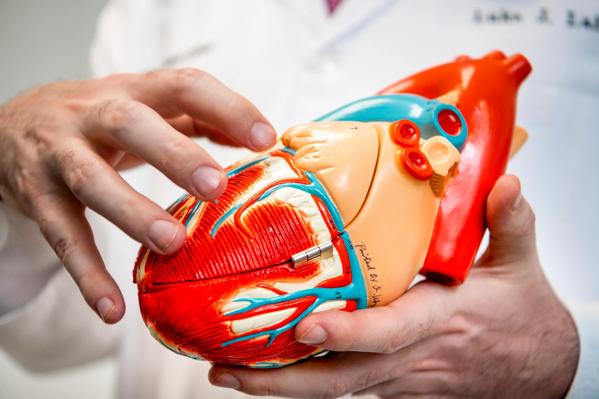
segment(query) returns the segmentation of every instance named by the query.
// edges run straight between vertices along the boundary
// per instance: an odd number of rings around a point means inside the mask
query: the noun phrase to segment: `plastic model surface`
[[[229,186],[217,202],[203,202],[186,195],[173,204],[168,210],[186,225],[188,234],[183,249],[168,258],[141,247],[134,271],[143,319],[154,337],[176,353],[224,364],[235,364],[256,367],[278,367],[321,352],[318,348],[295,342],[292,328],[311,312],[338,309],[348,311],[387,304],[402,294],[418,272],[449,282],[460,283],[466,276],[484,233],[484,201],[497,178],[503,173],[510,154],[521,142],[520,130],[514,127],[517,88],[532,68],[521,54],[506,58],[501,52],[492,52],[480,60],[464,57],[397,82],[377,95],[350,103],[310,123],[293,127],[283,134],[280,145],[272,151],[228,168]]]

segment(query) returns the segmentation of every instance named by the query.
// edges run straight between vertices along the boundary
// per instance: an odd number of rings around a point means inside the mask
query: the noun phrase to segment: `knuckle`
[[[176,140],[171,140],[166,144],[164,146],[159,159],[159,165],[161,168],[170,169],[174,168],[181,163],[182,157],[189,152],[190,146],[189,140],[183,139],[174,139]],[[196,160],[200,158],[195,157]]]
[[[64,169],[68,169],[72,168],[75,163],[76,158],[77,154],[77,151],[69,146],[62,146],[56,149],[55,155],[55,159],[59,168]]]
[[[27,142],[30,147],[31,148],[35,149],[38,153],[42,153],[48,150],[56,140],[56,133],[53,128],[41,127],[33,127],[26,130],[23,135],[23,139]]]
[[[17,208],[29,217],[33,218],[44,211],[44,203],[47,198],[53,195],[52,184],[44,180],[46,177],[38,175],[35,171],[29,170],[20,170],[13,178],[12,186],[8,191],[14,193],[13,201],[15,201]]]
[[[95,164],[93,160],[82,160],[78,158],[76,149],[68,148],[58,152],[57,158],[60,170],[65,183],[76,196],[79,196],[85,193],[86,188],[93,183]]]
[[[319,397],[322,399],[334,399],[344,395],[349,392],[349,387],[345,381],[338,377],[336,377],[331,379],[330,383],[327,385],[322,393]]]
[[[53,243],[53,248],[60,260],[64,262],[67,257],[78,247],[77,243],[71,240],[64,238],[60,238]]]
[[[23,204],[27,207],[32,206],[35,204],[37,198],[43,193],[38,184],[35,183],[34,173],[29,168],[15,170],[14,177],[15,190]]]
[[[387,342],[389,343],[384,343],[381,347],[381,348],[379,352],[383,354],[392,354],[396,352],[399,345],[393,342]]]
[[[191,86],[196,84],[202,80],[210,77],[209,74],[201,70],[194,68],[183,68],[177,69],[168,70],[169,75],[167,79],[169,80],[173,88],[177,92],[184,92]]]
[[[93,175],[92,168],[88,162],[83,162],[78,164],[74,168],[64,171],[65,180],[67,184],[75,196],[80,196],[85,193],[86,188],[90,185],[93,179]]]
[[[9,147],[0,157],[0,185],[5,193],[13,193],[15,200],[22,202],[22,205],[29,206],[33,203],[35,199],[42,191],[44,179],[40,179],[41,175],[40,170],[43,169],[40,164],[39,156],[32,156],[31,152],[15,150]]]
[[[369,370],[364,374],[359,377],[356,381],[356,386],[351,389],[355,391],[358,390],[362,390],[381,382],[390,379],[388,371],[381,369],[372,369],[374,370]]]
[[[54,244],[54,250],[60,259],[60,260],[64,261],[69,254],[72,253],[76,246],[77,245],[73,242],[64,238],[59,238]]]
[[[101,124],[109,130],[117,133],[137,122],[142,111],[142,105],[136,102],[122,99],[111,99],[100,104],[97,108],[97,117]]]

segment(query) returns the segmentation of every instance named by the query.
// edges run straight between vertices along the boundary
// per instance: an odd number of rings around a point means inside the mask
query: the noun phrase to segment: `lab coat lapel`
[[[345,0],[339,5],[334,13],[329,15],[326,4],[324,0],[313,0],[309,1],[301,0],[288,0],[281,3],[293,12],[305,23],[320,31],[319,40],[315,41],[312,51],[309,52],[309,56],[324,51],[329,47],[341,42],[345,39],[356,33],[367,26],[388,9],[393,4],[394,0]]]

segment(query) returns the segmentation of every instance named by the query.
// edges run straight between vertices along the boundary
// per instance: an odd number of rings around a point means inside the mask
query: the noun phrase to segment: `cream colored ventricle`
[[[324,122],[296,126],[288,130],[282,137],[283,145],[296,150],[295,156],[296,164],[301,169],[313,172],[327,189],[337,207],[346,226],[356,217],[366,198],[375,172],[379,151],[379,137],[377,131],[373,125],[364,123],[346,122]]]
[[[438,136],[420,142],[420,148],[432,166],[434,173],[432,179],[420,180],[415,178],[397,163],[397,153],[402,150],[390,139],[389,123],[327,122],[296,126],[287,131],[281,139],[284,145],[295,150],[296,166],[315,174],[325,187],[337,206],[345,226],[354,244],[356,253],[361,265],[368,293],[369,306],[384,305],[395,299],[405,291],[422,266],[431,237],[444,183],[450,178],[459,159],[459,153],[445,138]]]

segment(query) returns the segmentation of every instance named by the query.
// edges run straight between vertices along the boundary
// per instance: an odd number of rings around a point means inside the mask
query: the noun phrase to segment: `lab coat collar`
[[[321,32],[320,38],[315,45],[313,52],[318,52],[325,51],[330,47],[335,45],[343,41],[367,26],[394,4],[394,0],[344,0],[337,8],[333,14],[328,13],[327,6],[324,0],[280,0],[280,4],[290,12],[294,13],[299,19],[312,28]]]
[[[308,60],[317,58],[322,54],[334,53],[334,47],[341,44],[345,40],[350,39],[388,10],[396,2],[392,0],[345,0],[341,3],[333,14],[329,14],[324,0],[279,0],[266,6],[271,12],[270,18],[277,18],[277,12],[288,13],[294,18],[314,33],[315,40],[308,44],[307,51],[297,55],[302,59]],[[162,19],[162,26],[176,26],[177,27],[158,43],[162,54],[163,62],[154,67],[175,65],[181,60],[208,49],[211,43],[218,41],[219,27],[220,22],[217,18],[203,21],[202,25],[190,24],[174,24],[183,15],[201,15],[206,12],[210,13],[212,8],[222,14],[229,8],[232,12],[239,7],[255,7],[246,0],[230,0],[217,3],[205,3],[194,0],[179,0],[172,3],[167,14],[160,12]],[[159,23],[153,25],[156,31],[166,31]],[[159,6],[161,0],[152,0],[157,10],[162,10]],[[198,44],[198,37],[203,38]]]

